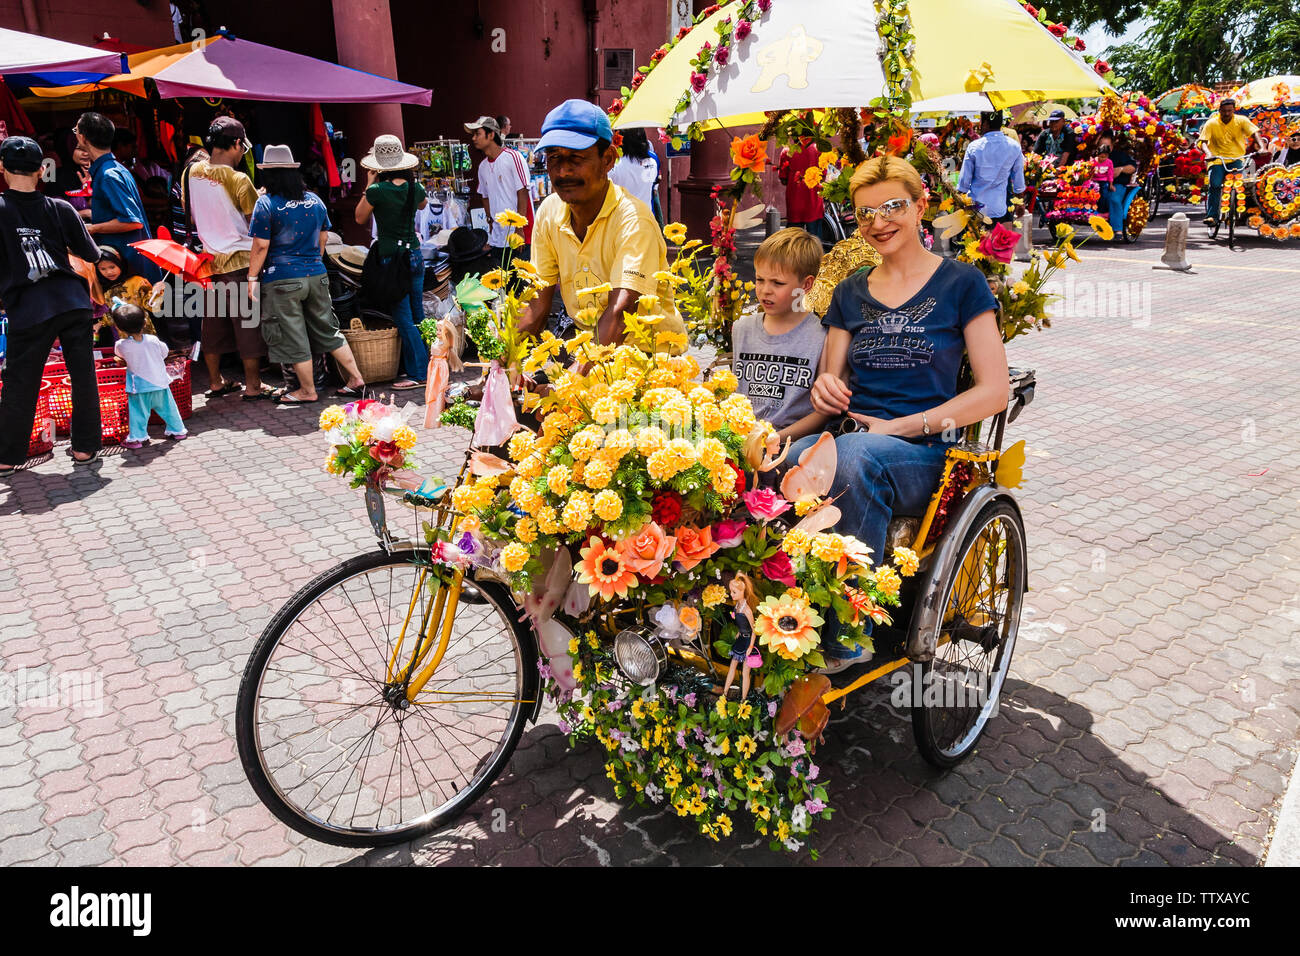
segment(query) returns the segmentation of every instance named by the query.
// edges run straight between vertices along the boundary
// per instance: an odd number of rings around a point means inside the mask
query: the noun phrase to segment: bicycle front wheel
[[[447,825],[469,807],[503,770],[519,740],[540,691],[534,646],[504,586],[464,577],[458,596],[428,563],[427,552],[376,552],[350,559],[309,583],[274,616],[255,646],[242,679],[237,701],[236,734],[242,764],[253,788],[275,816],[291,828],[323,842],[347,846],[377,846],[407,841]],[[399,679],[426,622],[435,647],[443,630],[435,623],[450,608],[451,617],[445,651],[430,681],[410,700]]]

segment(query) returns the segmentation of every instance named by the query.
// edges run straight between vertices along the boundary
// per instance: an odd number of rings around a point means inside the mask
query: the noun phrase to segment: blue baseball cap
[[[549,112],[542,126],[542,135],[537,148],[542,149],[553,146],[579,150],[588,148],[599,140],[612,141],[613,135],[612,126],[606,113],[596,105],[582,99],[569,99]]]

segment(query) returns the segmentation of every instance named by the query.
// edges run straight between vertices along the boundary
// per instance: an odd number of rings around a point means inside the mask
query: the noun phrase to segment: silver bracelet
[[[929,425],[926,411],[922,411],[923,427],[923,435],[928,436],[932,433]]]

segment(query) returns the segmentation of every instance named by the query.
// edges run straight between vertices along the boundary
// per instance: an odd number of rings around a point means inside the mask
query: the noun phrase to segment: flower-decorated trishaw
[[[944,769],[969,756],[996,713],[1012,657],[1027,579],[1027,542],[1014,492],[1024,459],[1022,442],[1003,449],[1005,428],[1034,397],[1034,373],[1012,371],[1006,409],[955,434],[933,494],[919,514],[894,515],[883,554],[836,530],[839,512],[828,494],[837,464],[833,437],[826,433],[793,461],[723,365],[704,370],[683,336],[657,330],[660,300],[670,296],[694,335],[718,344],[742,297],[725,258],[738,202],[754,178],[738,166],[731,207],[720,212],[712,248],[687,238],[680,224],[664,229],[676,255],[624,323],[627,336],[619,344],[520,335],[518,319],[541,285],[534,268],[518,261],[457,289],[469,329],[489,363],[480,406],[454,405],[445,415],[474,430],[457,476],[420,478],[414,430],[402,410],[375,400],[327,408],[320,419],[330,448],[325,467],[363,490],[379,549],[351,559],[310,582],[273,617],[254,649],[240,687],[236,725],[242,763],[258,796],[287,825],[323,841],[363,847],[408,840],[453,822],[491,785],[548,699],[569,742],[594,741],[616,796],[670,808],[705,837],[723,840],[745,823],[777,849],[799,850],[833,810],[829,782],[815,761],[834,705],[871,681],[902,672],[911,679],[907,701],[920,754]],[[962,195],[945,195],[933,222],[990,280],[1004,342],[1048,324],[1046,279],[1075,255],[1068,225],[1018,273],[1009,265],[1018,234],[986,219]],[[869,119],[869,149],[891,149],[936,168],[889,103],[864,110],[828,110],[816,118],[819,137],[839,136],[839,157],[863,158],[858,134]],[[853,238],[829,254],[818,281],[823,293],[863,263]],[[870,662],[834,681],[821,671],[830,642],[871,651]],[[891,54],[909,44],[905,5],[888,20]],[[791,109],[766,117],[772,138],[809,118]],[[759,22],[769,5],[753,2],[735,8]],[[713,10],[699,21],[717,31],[723,14]],[[727,23],[728,43],[740,42],[740,23]],[[396,514],[408,515],[410,536],[400,534]]]

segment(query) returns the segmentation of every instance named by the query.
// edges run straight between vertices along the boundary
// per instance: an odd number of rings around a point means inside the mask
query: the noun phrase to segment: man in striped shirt
[[[514,257],[529,258],[534,211],[530,191],[530,178],[523,157],[518,151],[503,147],[500,129],[496,119],[490,116],[482,116],[464,127],[471,135],[471,144],[486,155],[478,170],[478,192],[482,197],[490,225],[489,244],[498,256],[510,243],[510,236],[514,229],[496,222],[494,217],[505,210],[515,211],[526,220],[526,225],[517,229],[522,243],[514,252]]]

